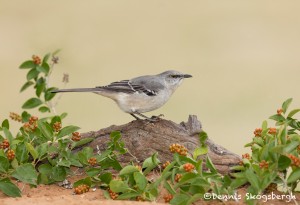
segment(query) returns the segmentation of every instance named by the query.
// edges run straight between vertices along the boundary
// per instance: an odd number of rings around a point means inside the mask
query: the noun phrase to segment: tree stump
[[[125,163],[130,161],[137,162],[141,162],[156,152],[158,152],[158,157],[161,162],[170,161],[172,160],[172,154],[169,150],[169,145],[176,143],[184,145],[191,154],[195,148],[199,146],[199,139],[198,135],[202,129],[201,124],[195,115],[190,115],[187,122],[184,122],[177,124],[169,120],[161,119],[154,123],[146,120],[135,120],[126,124],[117,126],[115,125],[95,131],[88,132],[82,134],[82,138],[91,137],[95,138],[92,142],[87,145],[93,148],[96,153],[99,148],[101,152],[106,149],[106,145],[110,138],[110,133],[113,131],[120,131],[122,135],[122,140],[124,141],[125,145],[129,152],[121,157],[120,161]],[[230,167],[236,165],[240,162],[241,158],[237,155],[218,145],[209,139],[206,142],[209,148],[208,154],[218,171],[223,174],[230,172]]]

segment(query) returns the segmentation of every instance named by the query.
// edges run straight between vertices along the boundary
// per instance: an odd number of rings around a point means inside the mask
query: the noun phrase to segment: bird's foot
[[[158,121],[162,119],[163,116],[164,118],[164,115],[162,114],[157,115],[159,116],[153,116],[150,118],[156,121]]]
[[[149,121],[150,122],[156,122],[160,120],[164,115],[161,114],[157,116],[153,116],[150,118],[140,113],[136,112],[133,114],[132,112],[131,114],[136,120],[140,120],[140,118],[135,115],[138,115],[142,117],[146,119],[145,120]]]

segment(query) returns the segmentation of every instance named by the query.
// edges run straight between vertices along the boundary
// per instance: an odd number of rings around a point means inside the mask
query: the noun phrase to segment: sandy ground
[[[73,189],[67,189],[59,186],[55,184],[51,185],[40,185],[36,188],[31,188],[27,185],[20,182],[16,182],[22,191],[22,197],[18,198],[14,198],[8,197],[2,193],[0,193],[0,205],[84,205],[123,205],[136,205],[141,204],[145,205],[152,204],[165,204],[164,201],[163,196],[166,192],[165,190],[161,190],[160,196],[158,198],[156,202],[146,202],[124,201],[119,201],[109,200],[105,198],[101,189],[98,189],[94,191],[91,190],[87,193],[80,195],[73,195]],[[214,200],[216,201],[207,201],[209,202],[200,201],[194,204],[207,204],[220,205],[225,203]],[[293,202],[287,203],[282,201],[274,200],[266,203],[260,203],[263,204],[272,204],[276,205],[285,204],[294,204]],[[232,201],[226,203],[231,205],[246,204],[242,202],[239,203]],[[67,180],[73,183],[79,179],[78,177],[73,177]],[[243,195],[245,194],[246,190],[247,189],[243,188],[238,191]],[[295,195],[299,201],[300,195],[299,193]]]

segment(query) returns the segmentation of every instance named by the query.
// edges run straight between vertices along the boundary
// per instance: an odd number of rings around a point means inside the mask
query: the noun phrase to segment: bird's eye
[[[178,78],[180,76],[178,75],[170,75],[171,78]]]

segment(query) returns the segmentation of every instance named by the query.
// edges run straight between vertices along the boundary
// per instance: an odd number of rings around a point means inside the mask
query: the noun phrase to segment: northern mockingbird
[[[193,76],[172,70],[163,72],[157,75],[149,75],[137,77],[130,80],[124,80],[112,83],[108,85],[104,86],[100,86],[93,88],[86,88],[64,89],[51,91],[54,93],[63,92],[92,92],[109,98],[113,100],[117,103],[121,110],[132,115],[134,118],[139,119],[136,115],[143,117],[151,121],[155,121],[155,119],[146,117],[143,113],[155,110],[159,108],[165,104],[169,99],[174,92],[179,86],[182,82],[184,78],[189,78]]]

